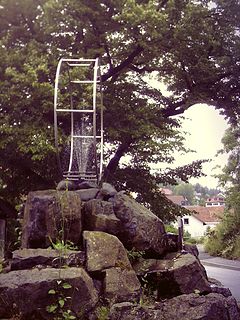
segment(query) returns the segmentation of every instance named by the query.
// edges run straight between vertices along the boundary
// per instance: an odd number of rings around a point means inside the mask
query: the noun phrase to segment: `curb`
[[[229,265],[217,263],[207,261],[203,260],[201,260],[199,261],[203,264],[201,265],[208,266],[212,266],[218,268],[228,269],[231,270],[240,271],[240,267],[236,266]]]

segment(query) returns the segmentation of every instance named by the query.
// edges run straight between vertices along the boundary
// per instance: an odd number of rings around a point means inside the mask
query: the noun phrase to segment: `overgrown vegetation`
[[[240,129],[239,124],[233,127],[228,129],[222,141],[225,148],[219,152],[227,152],[229,156],[228,162],[219,178],[221,183],[227,188],[227,198],[225,214],[220,224],[214,230],[209,233],[205,247],[208,252],[213,255],[217,255],[233,259],[240,258],[240,160]]]
[[[240,193],[234,191],[228,199],[229,206],[220,224],[213,230],[209,232],[205,246],[206,251],[213,255],[221,256],[227,258],[235,259],[240,258]]]

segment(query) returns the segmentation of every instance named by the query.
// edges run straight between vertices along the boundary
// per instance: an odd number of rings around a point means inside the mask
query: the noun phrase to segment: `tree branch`
[[[125,68],[129,67],[135,58],[137,56],[144,50],[142,46],[138,45],[132,53],[122,62],[117,66],[109,69],[109,70],[106,74],[102,75],[102,80],[103,82],[116,75],[120,72]]]

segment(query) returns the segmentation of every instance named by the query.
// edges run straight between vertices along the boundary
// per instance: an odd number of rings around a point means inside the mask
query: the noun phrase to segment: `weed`
[[[46,310],[50,313],[55,315],[54,318],[56,320],[61,319],[68,320],[72,320],[76,319],[76,317],[72,311],[68,307],[68,301],[71,300],[71,296],[67,296],[66,294],[67,294],[66,290],[71,289],[72,285],[66,282],[61,281],[63,280],[58,280],[57,283],[57,289],[50,289],[48,292],[49,295],[54,296],[56,298],[54,303],[48,306],[47,306]]]
[[[96,312],[97,320],[108,320],[109,318],[109,307],[103,306],[101,306],[97,308],[95,314]]]
[[[69,306],[69,303],[73,296],[69,296],[69,290],[72,289],[72,285],[64,281],[61,277],[61,269],[63,266],[64,256],[68,250],[75,250],[77,249],[71,241],[67,240],[68,236],[69,226],[66,226],[65,218],[65,214],[71,211],[69,204],[68,193],[68,189],[64,193],[60,193],[58,197],[60,203],[58,203],[61,216],[58,235],[58,239],[54,242],[49,236],[49,240],[53,248],[58,251],[59,259],[60,263],[59,270],[59,280],[57,280],[56,287],[49,290],[48,293],[49,295],[54,297],[54,302],[46,307],[47,312],[54,315],[54,320],[73,320],[77,318],[74,313]]]
[[[143,251],[135,250],[135,248],[132,249],[128,251],[127,250],[128,257],[131,263],[138,261],[140,258],[144,256],[145,252]]]

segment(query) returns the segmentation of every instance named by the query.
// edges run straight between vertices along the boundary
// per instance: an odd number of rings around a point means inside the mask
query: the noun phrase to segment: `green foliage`
[[[60,252],[66,252],[68,250],[77,250],[77,247],[75,246],[74,245],[71,241],[66,241],[57,239],[55,243],[50,239],[50,241],[52,245],[53,249],[54,249]]]
[[[172,225],[171,224],[169,225],[165,225],[165,228],[166,232],[177,234],[178,234],[178,229]]]
[[[216,229],[208,234],[208,238],[205,247],[208,252],[214,255],[220,255],[229,258],[239,258],[240,256],[239,244],[240,234],[240,173],[239,168],[240,150],[239,146],[240,138],[240,129],[239,124],[228,129],[222,141],[223,143],[223,149],[219,152],[226,152],[229,156],[227,165],[223,168],[223,172],[219,175],[219,179],[223,186],[225,185],[227,197],[226,200],[226,207],[225,214],[220,224],[216,228]]]
[[[65,290],[72,289],[72,286],[68,283],[61,281],[63,280],[58,280],[56,283],[56,291],[55,289],[51,289],[47,292],[50,296],[55,298],[53,303],[47,306],[46,311],[47,309],[47,312],[54,315],[54,319],[57,320],[63,319],[66,320],[72,320],[76,319],[76,317],[73,312],[69,309],[69,303],[67,303],[71,300],[71,296],[69,296],[69,292],[65,292],[67,291]]]
[[[137,261],[142,257],[144,256],[145,252],[143,251],[135,250],[134,248],[132,249],[127,251],[127,254],[131,264]]]
[[[226,212],[220,224],[216,226],[215,230],[211,231],[208,235],[207,239],[205,243],[205,247],[206,251],[213,255],[223,256],[223,257],[236,259],[240,257],[239,252],[239,247],[240,231],[239,233],[240,225],[240,218],[239,211],[237,212],[229,211],[231,212]]]
[[[58,260],[60,261],[59,270],[59,280],[56,281],[56,286],[48,291],[49,296],[54,297],[53,302],[45,308],[49,313],[54,315],[54,320],[73,320],[77,318],[74,313],[71,309],[71,304],[70,304],[74,290],[71,284],[65,281],[61,277],[61,268],[64,267],[63,262],[63,258],[64,254],[66,254],[68,250],[75,250],[77,249],[71,241],[67,240],[67,227],[65,221],[65,212],[71,210],[69,206],[68,197],[69,193],[67,189],[65,192],[59,192],[58,202],[59,208],[61,215],[59,237],[54,243],[50,237],[49,239],[53,248],[58,251]]]
[[[130,184],[127,189],[139,193],[138,200],[149,207],[161,217],[162,206],[170,206],[156,191],[158,183],[175,183],[179,178],[186,182],[191,175],[200,176],[201,162],[196,163],[172,170],[166,168],[152,173],[149,164],[170,163],[174,161],[171,151],[178,150],[186,151],[183,144],[184,139],[178,132],[179,120],[172,117],[181,114],[195,103],[208,103],[219,109],[233,122],[237,122],[239,115],[239,31],[239,4],[238,0],[228,1],[149,1],[113,0],[105,1],[81,0],[64,1],[42,0],[37,1],[25,0],[0,0],[0,112],[0,154],[0,197],[14,205],[19,203],[20,195],[34,189],[53,188],[60,177],[56,165],[53,135],[53,92],[54,80],[57,63],[61,57],[86,58],[101,57],[102,65],[105,115],[104,128],[106,141],[111,150],[106,153],[106,162],[105,179],[109,178],[118,185]],[[61,137],[64,142],[70,125],[64,115],[61,119]],[[150,85],[150,78],[160,81],[167,88],[169,95],[165,94],[161,86],[155,88]],[[119,168],[119,160],[126,154],[131,158],[129,166]],[[170,208],[169,220],[173,219],[177,212]],[[66,91],[63,95],[63,100],[69,99]],[[167,210],[162,216],[167,219]]]
[[[109,318],[109,311],[110,313],[109,307],[103,306],[99,306],[101,307],[96,308],[95,315],[96,313],[97,320],[108,320]]]
[[[180,195],[184,196],[187,200],[189,204],[189,205],[193,205],[194,201],[194,189],[193,185],[192,185],[188,183],[183,183],[185,184],[180,184],[175,187],[174,190],[174,194],[179,195]]]

